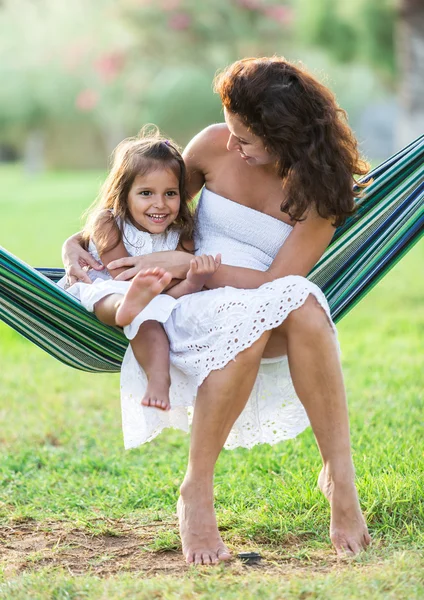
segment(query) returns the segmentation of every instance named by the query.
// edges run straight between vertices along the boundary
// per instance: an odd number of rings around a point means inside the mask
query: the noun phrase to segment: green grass
[[[217,512],[225,541],[236,551],[258,549],[266,559],[263,568],[249,569],[236,564],[216,569],[162,569],[159,575],[144,565],[174,559],[168,552],[179,548],[174,513],[177,491],[186,464],[188,437],[168,430],[151,443],[132,451],[124,452],[120,427],[119,382],[118,375],[90,375],[65,367],[0,323],[0,598],[300,598],[419,598],[424,596],[422,550],[424,545],[423,410],[424,375],[422,370],[424,319],[422,265],[424,261],[424,246],[421,241],[339,325],[352,429],[352,442],[362,505],[375,541],[372,551],[346,565],[334,561],[328,538],[329,508],[315,487],[320,461],[310,429],[294,440],[271,447],[263,445],[250,450],[224,451],[218,462],[215,484]],[[79,228],[81,212],[92,202],[101,181],[102,173],[54,173],[27,180],[18,167],[0,167],[0,244],[33,265],[59,266],[61,240]],[[89,545],[115,540],[118,545],[130,540],[133,531],[136,550],[118,561],[115,546],[90,554]],[[88,537],[87,556],[81,555],[80,564],[66,562],[67,551],[78,546],[75,535]],[[26,555],[12,552],[11,547],[33,536]],[[56,541],[46,548],[39,541],[43,537]]]

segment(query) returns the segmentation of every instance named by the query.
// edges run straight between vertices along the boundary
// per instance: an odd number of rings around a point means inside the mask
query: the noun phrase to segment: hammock
[[[359,200],[357,213],[337,229],[329,248],[307,277],[322,288],[328,299],[333,319],[338,322],[418,240],[424,231],[424,135],[408,146],[387,160],[368,175],[373,181]],[[128,343],[121,330],[101,323],[93,314],[86,311],[77,300],[54,284],[65,274],[63,269],[33,269],[0,246],[0,319],[51,355],[70,366],[90,372],[118,372]]]

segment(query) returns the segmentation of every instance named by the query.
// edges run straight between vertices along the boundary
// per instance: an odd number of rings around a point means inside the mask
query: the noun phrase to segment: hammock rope
[[[333,319],[337,321],[347,314],[420,238],[424,232],[424,137],[423,135],[373,170],[366,178],[373,180],[359,200],[357,213],[336,230],[333,240],[321,259],[307,277],[322,288],[328,299]],[[115,372],[119,370],[128,342],[120,329],[102,324],[93,314],[86,311],[78,301],[55,284],[64,274],[64,269],[32,268],[0,246],[0,319],[35,344],[62,362],[78,369],[93,372]]]

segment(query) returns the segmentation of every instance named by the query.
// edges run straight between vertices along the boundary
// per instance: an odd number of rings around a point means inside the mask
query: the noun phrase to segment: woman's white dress
[[[153,439],[165,428],[171,427],[188,431],[190,416],[198,388],[213,369],[222,369],[230,360],[237,360],[237,354],[247,348],[265,332],[280,325],[290,312],[301,306],[310,293],[316,298],[330,320],[329,308],[323,292],[314,284],[301,276],[288,276],[263,285],[257,289],[238,289],[229,286],[188,295],[176,300],[164,295],[158,296],[141,312],[125,333],[132,339],[142,321],[153,319],[162,322],[170,342],[171,378],[170,400],[172,409],[166,412],[140,404],[146,385],[146,376],[136,361],[130,346],[125,355],[121,372],[121,392],[122,420],[125,448],[131,448]],[[291,226],[275,218],[203,189],[197,211],[196,254],[222,254],[223,264],[266,271],[292,230]],[[264,359],[247,405],[234,425],[226,443],[226,448],[243,447],[249,448],[259,443],[273,444],[294,437],[304,430],[310,422],[294,390],[289,371],[287,357],[275,359]]]

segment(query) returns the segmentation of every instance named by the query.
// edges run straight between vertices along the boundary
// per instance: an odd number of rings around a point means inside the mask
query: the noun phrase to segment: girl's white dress
[[[95,303],[106,296],[115,293],[124,295],[129,288],[130,282],[113,280],[107,269],[100,271],[90,269],[87,273],[93,283],[91,285],[81,282],[68,287],[66,276],[57,282],[59,286],[66,290],[81,302],[86,309],[93,313]],[[132,223],[125,222],[123,228],[123,243],[128,253],[132,256],[138,256],[150,254],[155,252],[175,250],[178,246],[180,234],[177,230],[169,230],[161,234],[152,234],[148,232],[138,230]],[[158,320],[161,321],[162,313],[167,316],[174,305],[174,301],[171,297],[164,295],[157,300],[156,307]],[[88,251],[101,265],[102,263],[95,244],[90,240]],[[138,326],[132,324],[124,328],[124,332],[130,340],[135,336]],[[121,225],[120,218],[116,222]]]
[[[237,360],[237,354],[247,348],[267,330],[273,329],[282,323],[289,313],[302,305],[310,293],[315,297],[331,321],[329,308],[325,296],[315,284],[300,276],[288,276],[263,285],[257,289],[239,289],[228,287],[195,293],[175,300],[164,294],[157,297],[144,309],[126,330],[127,337],[132,338],[143,321],[153,319],[163,323],[170,342],[171,376],[172,383],[170,392],[171,410],[166,412],[140,404],[147,381],[129,346],[125,355],[121,372],[121,393],[122,419],[125,448],[131,448],[153,439],[165,428],[171,427],[187,431],[198,388],[212,370],[221,369],[231,360]],[[224,264],[266,271],[292,230],[291,226],[275,218],[203,189],[197,211],[196,254],[221,254]],[[287,357],[264,359],[247,405],[235,424],[226,442],[226,448],[243,447],[249,448],[259,443],[273,444],[294,437],[306,428],[309,423],[305,412],[294,390],[289,371]]]

